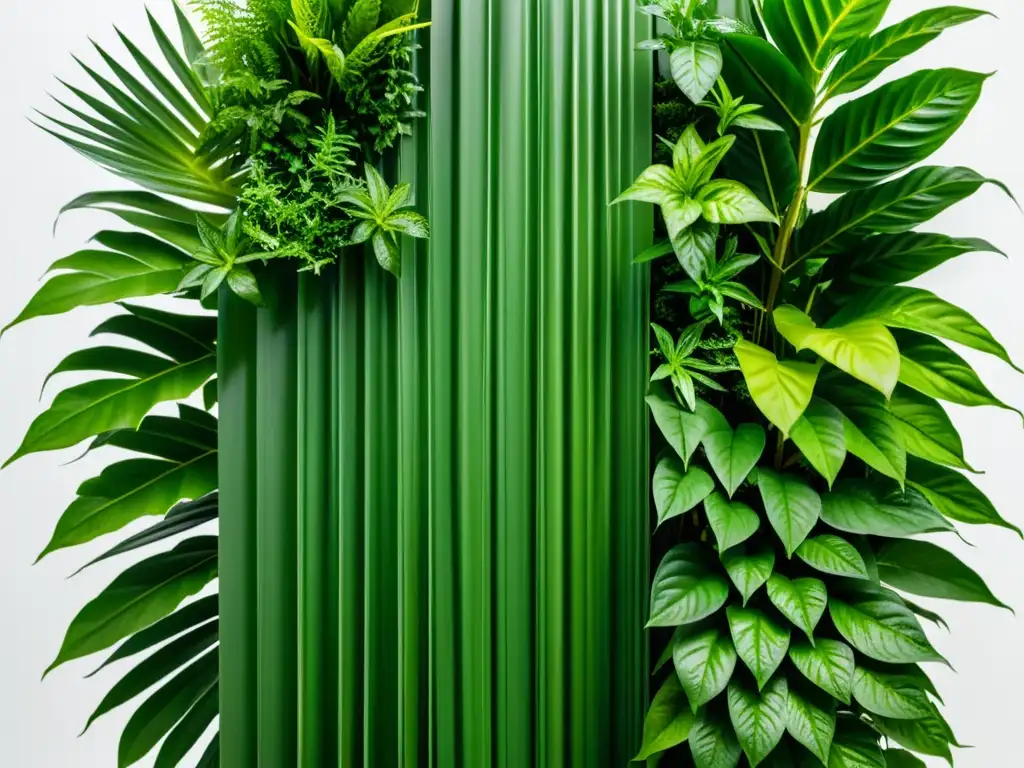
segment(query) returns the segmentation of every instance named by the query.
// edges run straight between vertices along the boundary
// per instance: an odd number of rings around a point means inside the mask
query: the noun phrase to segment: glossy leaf
[[[768,580],[767,591],[771,602],[786,618],[807,635],[812,644],[814,643],[814,630],[824,614],[828,601],[828,593],[824,582],[813,578],[802,578],[791,580],[777,572]]]
[[[1024,533],[1015,525],[1003,519],[990,500],[966,477],[958,471],[944,467],[919,459],[911,459],[908,468],[908,483],[921,493],[945,516],[959,522],[976,525],[994,525],[1004,527],[1014,531],[1024,539]]]
[[[791,736],[824,763],[827,763],[836,728],[836,718],[834,702],[830,701],[827,705],[819,706],[815,698],[803,694],[791,686],[788,693],[786,729]]]
[[[912,489],[883,493],[866,481],[849,480],[837,484],[835,490],[822,495],[822,520],[833,528],[850,533],[894,537],[903,537],[923,533],[953,530],[953,526],[920,494]]]
[[[744,606],[748,602],[751,596],[767,582],[772,573],[775,562],[774,550],[770,547],[760,547],[749,552],[742,546],[722,552],[721,560],[731,580],[742,596]]]
[[[716,179],[705,184],[698,193],[697,200],[701,206],[704,218],[714,224],[737,224],[761,222],[778,223],[775,215],[767,209],[754,193],[739,182],[726,179]]]
[[[668,520],[688,512],[702,502],[714,489],[714,482],[710,475],[699,467],[692,467],[688,470],[684,469],[681,462],[676,458],[667,458],[660,461],[655,471],[653,483],[653,492],[657,513],[659,526]]]
[[[655,696],[645,718],[642,745],[633,762],[646,760],[649,756],[668,749],[686,741],[694,721],[694,716],[679,681],[676,676],[670,674]]]
[[[858,703],[871,713],[895,719],[916,719],[926,717],[931,713],[931,704],[926,692],[912,676],[883,672],[865,667],[859,667],[855,670],[853,685],[853,694]]]
[[[910,720],[889,718],[878,716],[872,719],[880,732],[897,744],[918,753],[943,758],[952,766],[953,762],[950,746],[955,741],[948,725],[932,703],[929,717]]]
[[[794,644],[789,651],[789,656],[794,665],[808,680],[841,702],[848,705],[851,701],[855,661],[854,652],[843,642],[827,639],[820,639],[813,646],[808,643]]]
[[[780,744],[786,728],[788,687],[786,679],[780,675],[758,691],[750,690],[735,679],[730,683],[728,689],[729,716],[738,740],[752,768],[759,765]]]
[[[734,350],[752,398],[769,421],[787,435],[810,403],[820,366],[793,360],[779,361],[772,352],[741,338],[735,346]]]
[[[807,408],[794,425],[790,434],[791,439],[808,463],[827,480],[830,488],[833,484],[846,459],[847,451],[843,413],[832,404],[820,398],[813,398]]]
[[[764,688],[784,660],[790,643],[790,632],[788,628],[781,627],[769,617],[760,611],[731,606],[726,610],[730,631],[737,654],[754,676],[760,689]]]
[[[708,461],[730,498],[751,472],[764,451],[766,439],[764,430],[760,425],[748,423],[741,424],[734,430],[725,422],[721,424],[709,426],[709,430],[702,439]]]
[[[716,712],[710,712],[706,707],[698,716],[690,733],[689,742],[690,749],[696,768],[736,768],[741,760],[742,750],[731,725],[727,720]]]
[[[848,603],[831,596],[829,603],[830,614],[837,629],[846,641],[863,654],[875,660],[890,663],[911,663],[925,661],[943,661],[940,655],[934,650],[911,611],[894,596],[888,597],[880,594],[863,596]]]
[[[886,542],[878,552],[879,575],[884,582],[904,592],[925,597],[984,603],[1000,607],[1008,607],[996,598],[980,576],[950,552],[928,541],[906,540]]]
[[[926,764],[919,758],[908,752],[896,749],[884,749],[885,768],[927,768]]]
[[[962,440],[942,406],[934,399],[901,385],[895,392],[889,407],[897,433],[909,454],[934,463],[966,470],[972,470],[964,458]]]
[[[729,593],[729,582],[721,575],[714,572],[698,546],[687,544],[676,546],[665,555],[654,577],[651,599],[651,615],[647,626],[675,626],[693,623],[714,614],[725,604]]]
[[[759,516],[748,506],[740,502],[728,501],[720,492],[714,492],[705,499],[704,504],[705,512],[721,553],[744,542],[756,533],[760,525]]]
[[[718,629],[711,629],[691,635],[682,634],[672,642],[672,660],[679,680],[694,713],[724,691],[733,675],[737,661],[737,655],[730,637]]]
[[[761,467],[758,472],[758,485],[768,519],[785,547],[786,553],[790,557],[803,542],[817,523],[821,510],[821,500],[817,493],[804,481],[793,475],[781,474]]]
[[[828,768],[887,768],[886,762],[879,744],[877,735],[864,723],[846,718],[842,718],[837,723],[836,733],[830,754]]]
[[[666,440],[683,462],[684,466],[688,466],[689,460],[699,445],[707,430],[706,422],[699,414],[683,410],[675,401],[667,398],[659,393],[652,393],[646,399],[656,424]]]
[[[716,82],[722,70],[722,53],[717,44],[704,40],[684,41],[672,51],[669,58],[672,77],[682,91],[692,103],[697,104],[703,101]]]
[[[805,540],[796,550],[797,556],[811,567],[823,573],[849,578],[868,579],[869,575],[863,558],[854,546],[839,536],[826,534]]]
[[[810,349],[839,369],[879,391],[888,398],[898,381],[900,360],[897,342],[881,322],[869,320],[856,320],[843,325],[830,324],[828,328],[817,328],[810,317],[795,307],[787,305],[776,309],[773,315],[777,331],[798,350]]]
[[[902,484],[905,480],[907,459],[906,452],[884,398],[881,394],[851,379],[839,380],[832,378],[825,383],[822,394],[828,402],[837,407],[844,416],[844,438],[847,450],[872,468]]]

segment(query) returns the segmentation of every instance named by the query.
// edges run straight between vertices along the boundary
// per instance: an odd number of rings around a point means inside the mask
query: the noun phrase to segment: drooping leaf
[[[703,101],[717,81],[722,69],[722,53],[718,45],[706,40],[684,41],[672,51],[669,58],[672,77],[684,94],[692,103],[697,104]]]
[[[900,362],[899,351],[895,339],[881,322],[869,320],[856,320],[840,326],[832,325],[827,328],[817,328],[810,317],[795,307],[787,305],[776,309],[773,314],[775,325],[780,334],[799,350],[810,349],[838,368],[889,397],[898,380]]]
[[[868,387],[849,378],[823,377],[823,397],[844,415],[844,439],[848,452],[861,459],[864,463],[901,484],[905,482],[907,457],[905,448],[896,430],[894,420],[882,395]]]
[[[996,598],[980,576],[950,552],[930,542],[915,540],[887,541],[878,552],[878,564],[880,577],[886,583],[905,592],[926,597],[984,603],[1000,607],[1008,607]]]
[[[675,401],[657,392],[650,394],[646,399],[656,423],[666,440],[687,467],[690,458],[696,450],[707,431],[707,425],[703,417],[698,413],[683,410]]]
[[[769,578],[767,589],[771,602],[782,614],[807,635],[813,645],[814,641],[813,631],[826,611],[828,595],[824,582],[813,578],[802,578],[791,580],[776,572]]]
[[[854,673],[853,694],[858,703],[871,713],[895,719],[916,719],[926,717],[931,713],[931,704],[926,692],[912,676],[880,671],[875,669],[859,666]]]
[[[737,680],[730,682],[728,689],[728,702],[731,721],[738,740],[752,768],[757,766],[780,744],[786,728],[788,688],[786,678],[780,675],[758,691],[750,690]]]
[[[968,470],[973,470],[964,458],[962,440],[942,406],[936,400],[900,384],[895,391],[889,407],[897,433],[910,455],[938,464]]]
[[[733,147],[723,161],[724,174],[745,184],[777,218],[781,218],[789,201],[793,199],[799,182],[796,159],[793,146],[785,132],[740,131]]]
[[[209,726],[218,715],[220,709],[218,681],[204,693],[168,735],[161,746],[153,768],[177,768],[206,731]],[[203,768],[201,763],[197,768]]]
[[[830,596],[829,609],[833,622],[844,639],[860,652],[874,660],[890,663],[912,663],[924,661],[942,661],[942,657],[934,650],[913,614],[896,596],[882,589],[873,594],[869,593],[847,602]]]
[[[873,720],[878,730],[897,744],[920,754],[943,758],[952,766],[951,744],[955,744],[955,739],[948,725],[939,713],[934,704],[930,704],[931,711],[929,717],[910,720],[876,716]]]
[[[651,600],[651,615],[647,626],[675,626],[693,623],[714,614],[726,603],[729,591],[729,583],[723,576],[713,570],[704,553],[695,544],[680,544],[668,552],[663,559],[654,577]]]
[[[727,610],[727,617],[734,646],[740,658],[752,673],[757,681],[759,689],[763,689],[785,658],[790,642],[790,630],[780,626],[765,614],[757,610],[730,606]]]
[[[966,524],[983,525],[988,524],[1004,527],[1014,531],[1024,539],[1024,533],[1016,526],[1002,518],[989,499],[966,477],[958,471],[937,465],[927,461],[912,458],[908,465],[908,481],[910,485],[924,495],[944,516]]]
[[[923,533],[953,530],[953,526],[920,494],[914,490],[883,492],[868,482],[853,479],[840,482],[833,491],[822,495],[822,520],[833,528],[850,533],[894,537],[903,537]]]
[[[678,678],[694,713],[724,691],[733,675],[737,660],[737,655],[730,637],[718,629],[711,629],[691,635],[683,633],[672,642],[672,658]]]
[[[810,465],[825,478],[831,487],[844,463],[847,455],[844,421],[842,412],[832,404],[820,398],[814,397],[806,409],[793,426],[790,437]]]
[[[837,721],[837,727],[830,754],[828,768],[888,768],[875,732],[863,722],[849,718],[842,718]]]
[[[689,741],[690,749],[696,768],[736,768],[740,762],[742,751],[732,727],[728,720],[719,713],[705,707],[699,714],[690,732]]]
[[[796,476],[778,473],[761,467],[758,471],[758,485],[766,513],[770,523],[782,542],[789,557],[797,550],[817,523],[821,513],[821,499],[811,486]]]
[[[655,696],[645,718],[642,745],[633,762],[643,761],[652,755],[671,748],[686,741],[694,722],[694,716],[678,678],[670,674]]]
[[[786,730],[793,738],[815,755],[818,759],[827,764],[836,728],[836,718],[834,701],[819,705],[818,700],[823,696],[811,697],[790,686],[788,696]]]
[[[868,579],[869,575],[863,557],[853,545],[838,536],[826,534],[805,540],[796,550],[797,556],[813,568],[821,572],[842,577]]]
[[[709,425],[709,430],[702,439],[708,461],[730,498],[751,472],[764,451],[766,439],[764,430],[760,425],[748,423],[740,424],[734,431],[727,422],[717,425]]]
[[[884,764],[886,768],[927,768],[926,764],[919,758],[906,751],[894,749],[886,749],[884,752]]]
[[[844,704],[850,704],[851,700],[855,660],[854,652],[843,642],[827,639],[820,639],[813,646],[808,643],[796,643],[789,650],[789,657],[800,672],[811,682]]]
[[[751,396],[763,414],[787,436],[810,402],[820,366],[793,360],[779,361],[773,352],[740,338],[734,349]]]
[[[744,606],[748,602],[751,596],[768,581],[774,567],[775,557],[774,550],[769,546],[759,547],[748,552],[745,547],[741,546],[723,552],[721,557],[723,565],[733,583],[742,596]]]
[[[653,490],[659,526],[668,520],[688,512],[704,500],[714,489],[714,482],[708,473],[698,467],[692,467],[688,470],[684,469],[681,462],[676,458],[667,458],[660,461],[655,471],[653,483]]]
[[[723,553],[729,549],[742,543],[755,534],[759,527],[760,521],[756,513],[744,503],[728,501],[721,493],[715,491],[704,500],[705,513],[719,547],[719,551]]]

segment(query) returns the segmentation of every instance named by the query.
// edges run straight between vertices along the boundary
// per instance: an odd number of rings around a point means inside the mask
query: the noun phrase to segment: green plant
[[[986,14],[962,8],[933,8],[878,32],[888,2],[868,0],[766,0],[757,7],[759,25],[772,39],[705,23],[704,2],[667,2],[644,9],[670,22],[674,32],[643,48],[669,48],[676,82],[699,110],[674,147],[675,166],[652,165],[625,196],[660,204],[670,239],[637,258],[648,262],[673,253],[689,279],[666,283],[660,303],[690,297],[672,312],[682,334],[678,345],[660,325],[653,330],[664,362],[653,378],[672,380],[672,391],[654,386],[648,398],[662,448],[652,483],[657,522],[674,541],[654,573],[649,628],[672,628],[655,672],[663,680],[650,706],[638,760],[668,750],[689,755],[698,768],[756,765],[844,768],[924,766],[918,755],[951,759],[957,740],[940,710],[940,699],[921,665],[943,661],[918,621],[942,619],[912,602],[913,595],[1003,605],[975,572],[944,547],[915,535],[957,532],[956,523],[998,525],[1014,530],[970,480],[961,440],[940,402],[1003,407],[948,341],[1011,361],[1004,348],[966,311],[907,283],[951,258],[996,248],[985,241],[915,231],[919,225],[993,181],[967,168],[919,166],[963,124],[988,76],[952,68],[918,71],[878,86],[875,78],[949,28]],[[722,365],[714,381],[693,374],[692,362],[719,348],[703,336],[711,330],[728,337],[737,374]],[[708,190],[729,186],[735,203],[722,212],[707,209]],[[819,211],[808,206],[812,191],[840,195]],[[853,97],[832,111],[834,98]]]

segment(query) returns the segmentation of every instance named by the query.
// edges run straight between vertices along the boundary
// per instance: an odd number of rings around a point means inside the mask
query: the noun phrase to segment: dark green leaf
[[[952,767],[953,763],[950,746],[956,742],[948,725],[939,713],[934,704],[930,704],[931,713],[928,717],[912,720],[898,719],[876,716],[873,720],[877,728],[887,737],[901,746],[921,754],[944,758]]]
[[[830,377],[824,381],[822,395],[844,415],[844,437],[847,450],[867,465],[902,484],[905,480],[906,470],[906,450],[895,428],[894,421],[883,395],[847,377]]]
[[[690,733],[689,740],[690,749],[696,768],[735,768],[740,762],[742,751],[731,725],[717,712],[712,712],[707,707],[699,713]]]
[[[811,697],[803,694],[791,686],[788,693],[786,729],[791,736],[815,755],[823,763],[827,763],[836,728],[835,703],[830,700],[827,704],[819,705],[816,699],[824,697]]]
[[[833,528],[850,533],[895,537],[902,537],[923,533],[953,530],[953,526],[920,494],[914,490],[883,492],[867,481],[847,480],[837,484],[836,489],[822,496],[822,520]]]
[[[682,544],[676,546],[665,555],[654,577],[651,600],[651,616],[647,626],[674,626],[693,623],[714,614],[726,603],[729,591],[729,583],[723,576],[713,571],[705,553],[698,545]]]
[[[219,685],[215,683],[203,695],[168,735],[161,747],[153,768],[176,768],[199,740],[219,713]],[[201,768],[202,764],[196,768]]]
[[[725,690],[735,670],[737,655],[730,637],[716,628],[693,634],[682,633],[672,642],[672,658],[676,672],[694,713]]]
[[[846,459],[847,452],[843,413],[832,404],[820,398],[815,397],[793,427],[790,437],[808,463],[827,480],[830,488],[833,484]]]
[[[913,676],[884,672],[865,667],[858,667],[854,673],[853,694],[858,703],[868,711],[874,714],[897,719],[915,719],[927,717],[931,710],[931,704],[926,692]]]
[[[837,640],[819,639],[814,647],[808,643],[794,644],[789,651],[790,658],[799,671],[811,682],[844,704],[850,704],[855,666],[854,652],[845,644]]]
[[[821,499],[811,486],[796,476],[778,473],[761,467],[758,471],[758,484],[765,511],[770,523],[784,545],[788,558],[792,556],[818,522],[822,508]]]
[[[833,535],[823,535],[805,540],[795,552],[799,558],[816,570],[833,575],[851,578],[869,579],[868,572],[862,556],[855,547],[841,537]]]
[[[745,548],[741,546],[723,552],[721,557],[723,565],[734,585],[743,597],[743,604],[746,605],[750,598],[771,576],[775,561],[774,550],[769,546],[762,547],[748,553]]]
[[[878,553],[878,565],[881,579],[893,587],[912,594],[926,597],[985,603],[999,607],[1008,607],[994,596],[981,577],[950,552],[930,542],[914,540],[886,542]]]
[[[790,621],[807,635],[812,644],[814,644],[813,632],[825,612],[828,601],[828,593],[824,582],[814,578],[801,578],[793,580],[775,572],[768,581],[767,591],[772,604]]]
[[[943,515],[957,521],[977,525],[989,524],[1004,527],[1016,532],[1024,538],[1024,533],[1016,526],[1002,518],[989,499],[966,477],[958,471],[936,465],[930,462],[912,458],[908,466],[908,481],[910,485],[923,494]]]
[[[781,674],[758,692],[748,689],[735,679],[728,686],[728,702],[731,721],[738,740],[752,768],[758,765],[779,745],[786,730],[788,689],[786,680]]]
[[[894,393],[889,406],[895,428],[910,455],[938,464],[973,471],[964,458],[962,440],[945,411],[937,401],[901,384]]]
[[[748,506],[740,502],[731,502],[718,492],[714,492],[704,500],[705,512],[721,553],[749,539],[759,529],[760,521],[756,513]]]
[[[686,741],[695,719],[686,696],[677,677],[670,674],[655,696],[645,718],[642,743],[640,751],[633,761],[643,761],[652,755],[671,748]]]
[[[913,614],[895,595],[885,590],[878,590],[873,593],[865,593],[848,602],[832,597],[829,602],[830,614],[838,631],[853,647],[870,658],[887,663],[911,663],[923,661],[943,661],[941,657],[931,645]]]
[[[785,658],[790,642],[790,630],[782,627],[760,611],[730,606],[727,611],[727,617],[734,646],[740,658],[753,674],[758,684],[759,689],[763,689]]]
[[[837,723],[837,728],[829,759],[828,768],[887,768],[877,734],[867,725],[851,718],[840,718]]]

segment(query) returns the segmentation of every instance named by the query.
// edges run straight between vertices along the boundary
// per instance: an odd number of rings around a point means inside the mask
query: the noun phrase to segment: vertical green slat
[[[219,450],[218,454],[220,485],[219,512],[220,535],[219,540],[220,682],[220,747],[223,766],[256,766],[257,698],[256,659],[256,582],[257,564],[255,512],[255,490],[257,432],[254,407],[256,399],[255,342],[256,309],[233,295],[226,286],[220,291],[218,331]]]

